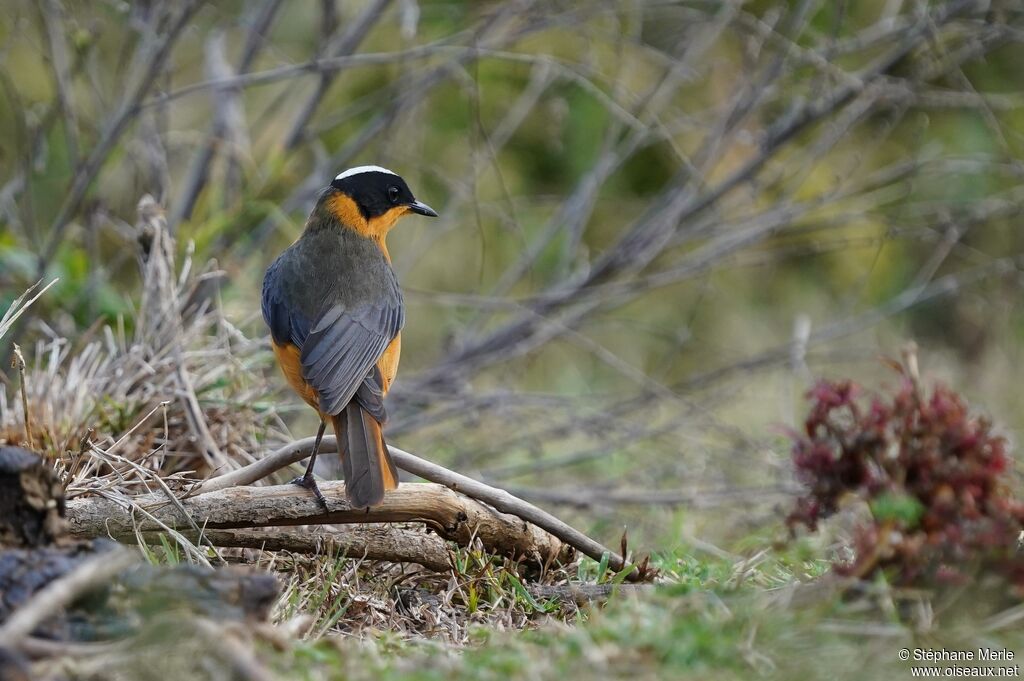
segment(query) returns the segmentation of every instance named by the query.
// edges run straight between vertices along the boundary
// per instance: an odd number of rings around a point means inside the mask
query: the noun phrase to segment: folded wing
[[[332,415],[340,413],[359,391],[367,402],[382,402],[380,381],[375,372],[375,365],[388,345],[400,331],[405,321],[401,299],[361,305],[350,309],[338,304],[331,306],[316,320],[300,348],[303,375],[319,394],[321,412]],[[364,381],[368,384],[359,390]]]

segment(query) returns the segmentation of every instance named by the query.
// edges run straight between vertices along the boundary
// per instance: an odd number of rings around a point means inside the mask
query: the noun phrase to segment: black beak
[[[425,216],[432,217],[437,217],[439,214],[426,204],[416,200],[406,204],[411,212]]]

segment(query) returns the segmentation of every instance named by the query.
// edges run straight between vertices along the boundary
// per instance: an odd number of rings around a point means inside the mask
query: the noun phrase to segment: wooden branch
[[[512,514],[545,530],[562,541],[597,561],[601,561],[606,553],[609,557],[609,567],[616,572],[630,570],[629,580],[634,581],[644,578],[639,569],[629,563],[621,556],[545,511],[504,491],[455,472],[394,447],[388,447],[398,467],[423,478],[443,485],[486,503],[502,512]]]
[[[260,480],[289,465],[302,460],[310,455],[315,440],[314,436],[289,443],[271,454],[241,468],[208,479],[191,489],[191,495],[200,495],[236,486],[244,486]],[[334,436],[324,435],[320,453],[337,453]]]
[[[631,570],[629,581],[642,580],[645,576],[621,556],[543,510],[504,491],[455,472],[394,447],[388,446],[393,459],[399,468],[488,504],[499,511],[517,516],[542,529],[591,558],[600,561],[605,553],[609,554],[609,565],[613,571]],[[305,458],[312,449],[314,438],[310,437],[292,443],[257,461],[242,468],[205,481],[195,489],[195,493],[202,495],[236,485],[246,485],[263,478],[282,468]],[[328,435],[323,438],[320,452],[337,452],[335,437]],[[396,493],[391,491],[384,497],[387,504],[387,497]]]
[[[369,509],[354,509],[347,502],[343,482],[326,481],[319,484],[330,510],[325,512],[310,493],[293,485],[262,487],[234,487],[183,499],[181,503],[191,520],[203,528],[224,529],[290,525],[349,523],[422,522],[442,536],[467,547],[477,537],[487,549],[517,559],[527,559],[543,565],[570,560],[571,548],[546,532],[513,516],[501,513],[440,485],[426,483],[406,484],[386,494],[382,504]],[[116,539],[126,539],[137,531],[158,531],[162,526],[191,529],[191,523],[161,493],[135,497],[133,504],[146,510],[148,515],[142,517],[111,500],[91,497],[74,499],[67,503],[67,517],[72,534],[82,537],[94,537],[108,534]]]
[[[332,529],[300,530],[275,528],[271,531],[260,529],[205,530],[201,535],[208,543],[218,547],[233,547],[315,554],[334,549],[347,557],[405,563],[416,563],[436,572],[445,572],[450,569],[449,550],[444,539],[437,535],[387,524],[375,525],[361,524]],[[146,532],[141,534],[146,543],[159,544],[160,532]],[[184,536],[194,542],[198,542],[200,534],[194,531],[181,531]],[[136,540],[137,534],[117,538],[125,541]]]

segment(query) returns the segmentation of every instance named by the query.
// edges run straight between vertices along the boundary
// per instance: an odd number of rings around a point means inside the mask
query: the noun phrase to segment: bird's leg
[[[319,489],[313,475],[314,466],[326,427],[326,423],[322,418],[306,470],[303,476],[297,477],[291,481],[291,484],[295,484],[305,488],[311,490],[319,503],[327,510],[327,505],[326,500],[322,493]]]

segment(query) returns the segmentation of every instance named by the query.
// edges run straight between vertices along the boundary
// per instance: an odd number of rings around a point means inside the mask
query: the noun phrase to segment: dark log
[[[37,547],[51,544],[67,535],[62,517],[65,511],[63,489],[53,468],[37,455],[20,447],[0,446],[0,547]]]
[[[63,516],[65,509],[63,490],[53,469],[40,457],[19,447],[0,447],[0,644],[15,647],[29,635],[54,640],[93,640],[126,635],[144,615],[170,608],[191,610],[211,619],[267,619],[280,587],[272,574],[238,567],[215,570],[193,566],[166,567],[138,564],[138,558],[108,539],[83,540],[70,537]],[[17,672],[20,658],[15,651],[0,649],[0,680]]]

